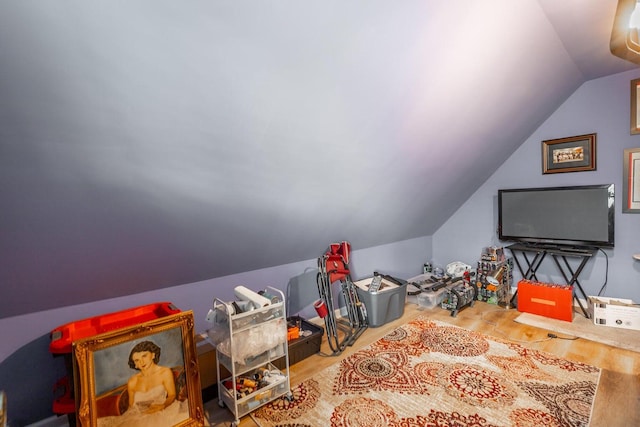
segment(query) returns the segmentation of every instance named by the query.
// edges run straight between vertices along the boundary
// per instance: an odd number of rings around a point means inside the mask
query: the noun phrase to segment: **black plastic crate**
[[[295,316],[287,318],[288,323],[293,324],[300,320],[302,330],[308,330],[312,331],[312,334],[308,336],[295,339],[288,342],[289,360],[290,366],[303,360],[319,352],[324,332],[324,328],[311,323],[298,316]],[[280,369],[284,368],[285,359],[283,358],[274,362],[274,365]]]

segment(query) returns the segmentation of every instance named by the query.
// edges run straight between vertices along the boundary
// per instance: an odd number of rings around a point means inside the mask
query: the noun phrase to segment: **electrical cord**
[[[547,338],[535,340],[521,340],[512,338],[506,333],[498,328],[498,323],[490,321],[485,318],[485,314],[499,312],[504,312],[504,310],[500,309],[481,313],[481,317],[482,321],[488,324],[493,326],[493,331],[506,338],[511,341],[521,343],[537,343],[549,341],[553,339],[572,340],[576,340],[581,338],[577,336],[569,337],[562,337],[556,334],[552,333],[547,333]]]
[[[607,253],[601,248],[599,248],[599,251],[603,253],[605,257],[606,262],[605,275],[605,279],[603,284],[597,295],[601,297],[607,285],[608,279],[608,277],[609,261]]]
[[[557,335],[552,333],[548,333],[547,336],[552,339],[557,339],[572,340],[576,340],[580,337],[575,336],[575,337],[568,338],[570,337],[561,337]]]

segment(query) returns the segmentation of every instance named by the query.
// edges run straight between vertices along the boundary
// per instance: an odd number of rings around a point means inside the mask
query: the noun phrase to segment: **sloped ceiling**
[[[126,2],[9,0],[0,3],[0,228],[0,318],[191,282],[318,257],[332,241],[349,240],[356,249],[432,234],[561,102],[585,81],[634,67],[608,54],[608,41],[616,0],[364,1],[347,2],[243,1],[140,1]]]

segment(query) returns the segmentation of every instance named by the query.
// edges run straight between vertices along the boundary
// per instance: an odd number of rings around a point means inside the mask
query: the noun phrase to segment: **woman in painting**
[[[172,426],[186,419],[188,415],[187,405],[176,400],[176,388],[174,374],[170,368],[159,365],[161,348],[151,341],[144,341],[135,345],[130,352],[128,363],[130,368],[139,371],[130,377],[127,383],[128,403],[128,409],[121,416],[111,416],[98,418],[98,426],[103,427],[151,427]]]

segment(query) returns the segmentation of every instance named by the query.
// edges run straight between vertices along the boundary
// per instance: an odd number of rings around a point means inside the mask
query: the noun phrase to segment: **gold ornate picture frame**
[[[186,311],[139,324],[83,339],[73,343],[73,357],[77,424],[81,427],[109,427],[119,425],[152,425],[156,427],[188,427],[205,425],[194,332],[193,311]]]
[[[588,134],[556,139],[542,141],[542,154],[543,174],[586,171],[592,171],[596,169],[596,133]]]

